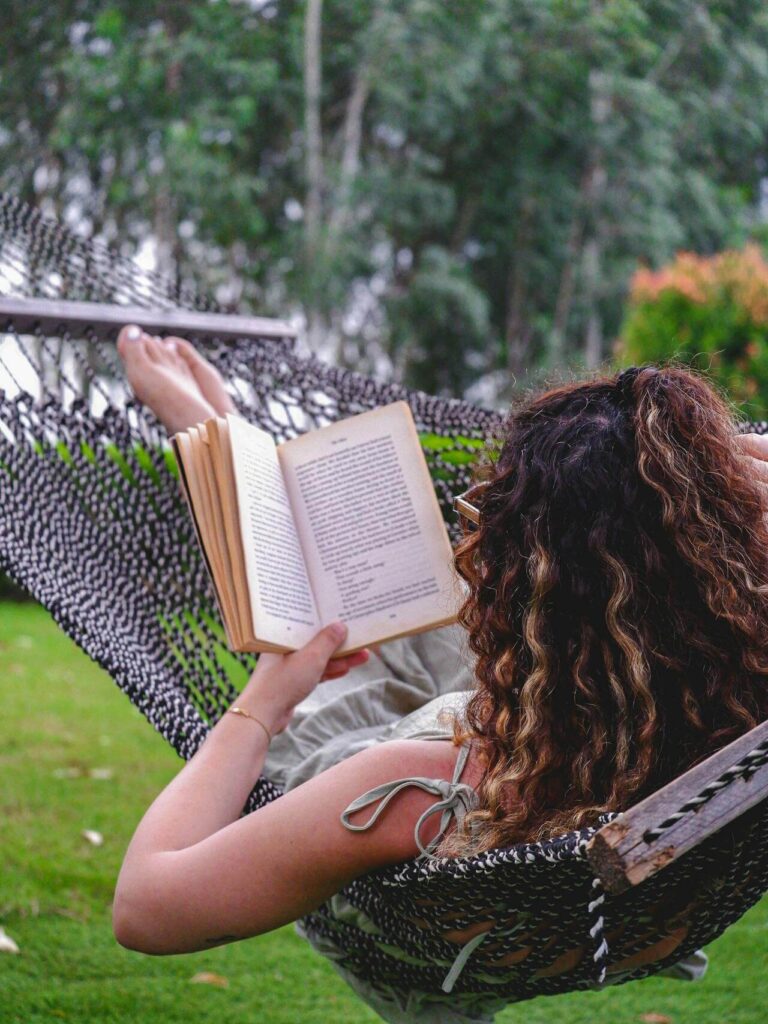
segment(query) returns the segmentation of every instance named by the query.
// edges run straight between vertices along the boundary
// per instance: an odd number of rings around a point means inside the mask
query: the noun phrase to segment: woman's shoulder
[[[369,831],[387,863],[415,856],[420,852],[415,835],[416,824],[427,809],[446,796],[446,786],[462,783],[476,789],[483,774],[471,747],[465,757],[461,757],[461,748],[450,739],[394,739],[371,747],[337,766],[347,785],[356,790],[356,795],[347,805],[342,813],[348,829],[360,832]],[[434,815],[423,822],[418,835],[423,845],[428,843],[436,836],[440,823],[440,815]]]
[[[437,787],[425,788],[409,783],[413,780],[452,782],[460,750],[451,740],[398,739],[377,744],[353,755],[285,794],[277,803],[284,807],[273,812],[290,814],[294,821],[312,819],[318,835],[323,834],[339,854],[343,848],[363,871],[409,859],[420,853],[414,832],[420,816],[442,796]],[[435,814],[425,821],[420,831],[421,843],[428,843],[438,832],[440,815]],[[478,770],[471,759],[462,772],[461,781],[471,784]]]
[[[352,777],[363,776],[377,779],[370,788],[398,779],[425,779],[454,781],[454,775],[462,748],[451,737],[397,737],[368,747],[340,764]],[[474,750],[471,746],[462,768],[460,780],[474,788],[480,781],[481,773]]]

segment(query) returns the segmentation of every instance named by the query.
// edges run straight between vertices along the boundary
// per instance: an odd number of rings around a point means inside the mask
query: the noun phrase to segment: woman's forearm
[[[138,860],[156,853],[184,849],[200,841],[238,818],[262,769],[268,746],[267,734],[256,722],[241,716],[224,714],[195,755],[155,800],[143,817],[128,848],[121,873],[123,878]],[[270,727],[270,712],[251,703],[248,708]]]
[[[118,882],[116,898],[128,902],[150,883],[156,866],[164,855],[191,848],[237,820],[262,769],[269,744],[266,729],[272,736],[284,728],[296,704],[312,691],[320,678],[339,676],[368,655],[352,655],[339,659],[329,667],[329,659],[343,639],[345,632],[326,627],[305,647],[288,656],[262,655],[256,670],[236,702],[265,725],[240,715],[224,714],[195,755],[155,800],[140,822],[126,853]]]

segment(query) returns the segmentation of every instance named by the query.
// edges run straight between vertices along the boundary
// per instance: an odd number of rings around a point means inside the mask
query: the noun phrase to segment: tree
[[[768,12],[758,0],[489,0],[456,0],[334,0],[219,2],[69,0],[52,20],[41,3],[14,4],[0,84],[0,184],[134,254],[150,244],[161,269],[199,280],[226,305],[301,317],[309,345],[345,365],[397,375],[429,390],[459,394],[485,378],[491,399],[555,366],[599,363],[619,328],[628,281],[638,260],[659,266],[682,247],[707,253],[742,242],[749,234],[764,161],[768,106],[754,101],[768,86]]]

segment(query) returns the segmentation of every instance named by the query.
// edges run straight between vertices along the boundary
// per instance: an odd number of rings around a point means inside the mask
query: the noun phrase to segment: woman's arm
[[[202,839],[236,819],[241,813],[249,794],[260,774],[268,748],[267,734],[257,723],[240,716],[225,713],[195,755],[153,803],[138,826],[125,858],[118,887],[136,855],[183,849]],[[256,669],[235,704],[259,718],[273,736],[284,729],[296,705],[313,690],[322,678],[336,678],[366,659],[365,653],[329,661],[347,632],[339,623],[343,632],[334,633],[332,625],[323,629],[302,649],[286,656],[261,654]]]
[[[353,878],[377,866],[405,859],[416,852],[412,829],[416,820],[433,798],[417,790],[398,796],[398,810],[369,832],[351,833],[341,826],[339,814],[360,792],[403,774],[403,743],[388,743],[356,755],[252,814],[238,818],[259,773],[268,747],[266,732],[255,722],[243,717],[225,714],[197,753],[153,803],[139,825],[127,851],[117,883],[113,909],[113,925],[117,941],[130,948],[158,954],[194,951],[275,929],[318,906]],[[284,727],[294,707],[323,678],[336,678],[366,657],[358,654],[328,662],[344,635],[334,636],[329,626],[303,649],[287,656],[261,656],[258,667],[237,704],[254,714],[274,733]]]
[[[419,816],[436,798],[416,789],[398,794],[396,805],[368,832],[351,833],[340,824],[340,814],[355,797],[383,782],[402,776],[413,743],[402,741],[382,744],[356,754],[254,813],[233,822],[185,849],[152,852],[132,850],[121,872],[113,910],[113,927],[117,940],[126,947],[154,955],[191,952],[267,932],[299,918],[320,905],[356,877],[376,867],[408,859],[418,853],[412,832]],[[427,842],[437,828],[436,817],[421,830]],[[359,816],[363,823],[372,811],[367,807]]]

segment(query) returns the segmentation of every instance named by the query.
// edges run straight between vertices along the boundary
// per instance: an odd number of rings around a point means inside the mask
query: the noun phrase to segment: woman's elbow
[[[146,952],[145,945],[145,937],[142,930],[137,924],[135,916],[127,911],[116,899],[112,911],[112,927],[114,936],[119,945],[127,949],[139,952]]]
[[[119,945],[129,950],[145,953],[152,953],[151,933],[148,933],[141,916],[127,906],[125,901],[116,898],[112,910],[112,927],[114,936]]]
[[[172,954],[181,951],[168,941],[169,937],[163,934],[163,929],[157,925],[163,921],[163,916],[150,908],[139,905],[117,892],[115,896],[112,909],[112,927],[114,936],[119,945],[129,950],[156,956]]]

